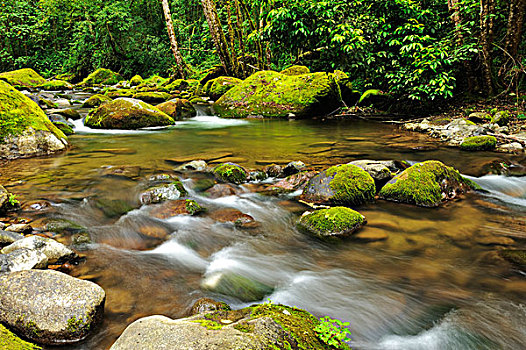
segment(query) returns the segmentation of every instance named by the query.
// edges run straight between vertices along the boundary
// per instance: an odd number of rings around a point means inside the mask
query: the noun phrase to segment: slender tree
[[[177,40],[175,34],[173,26],[171,14],[168,2],[168,0],[161,0],[169,38],[170,39],[171,49],[175,59],[179,75],[183,78],[186,78],[189,68],[185,62],[180,52]]]
[[[482,57],[482,66],[484,87],[488,95],[492,95],[494,91],[493,89],[492,66],[492,57],[491,55],[494,33],[495,14],[496,4],[495,0],[480,0],[480,26],[481,30],[480,37]]]

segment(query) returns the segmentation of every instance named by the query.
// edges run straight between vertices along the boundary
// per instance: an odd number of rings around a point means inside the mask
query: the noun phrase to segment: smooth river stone
[[[49,263],[63,262],[76,257],[76,253],[62,244],[52,239],[38,236],[30,236],[17,241],[2,249],[1,251],[4,255],[20,249],[29,249],[43,253],[47,258]]]
[[[37,343],[53,345],[58,344],[72,343],[82,340],[95,325],[102,318],[105,300],[105,292],[101,287],[91,282],[74,278],[60,272],[49,270],[30,270],[0,275],[0,322],[7,325],[17,333]]]

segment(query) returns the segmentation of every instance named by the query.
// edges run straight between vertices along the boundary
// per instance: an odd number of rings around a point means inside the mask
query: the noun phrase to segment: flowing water
[[[273,291],[262,299],[303,308],[320,317],[326,315],[350,322],[353,349],[523,349],[526,343],[526,281],[524,272],[501,260],[496,251],[507,247],[526,249],[526,177],[483,176],[485,163],[496,160],[506,160],[509,156],[492,153],[468,153],[442,146],[422,135],[405,133],[392,125],[360,121],[323,121],[223,120],[201,112],[199,116],[169,129],[140,131],[93,131],[76,122],[77,134],[70,137],[73,149],[55,157],[20,160],[2,165],[0,181],[23,200],[49,200],[54,208],[43,212],[26,211],[21,214],[37,222],[43,218],[64,218],[87,228],[92,242],[82,252],[87,259],[74,268],[70,274],[94,281],[105,289],[107,296],[104,322],[84,342],[63,349],[107,349],[131,322],[147,315],[162,314],[172,318],[185,317],[194,301],[205,296],[224,301],[238,309],[250,304],[233,297],[201,289],[201,282],[219,273],[235,273],[271,287]],[[483,194],[473,194],[434,210],[380,201],[356,209],[367,217],[368,223],[362,231],[372,235],[387,236],[385,240],[369,243],[351,241],[329,244],[306,236],[295,229],[295,222],[305,209],[293,196],[271,197],[253,192],[262,184],[248,184],[240,187],[237,195],[211,199],[192,189],[202,175],[179,174],[192,197],[211,212],[221,208],[235,208],[254,217],[262,225],[254,231],[216,222],[206,215],[194,217],[151,218],[148,206],[139,206],[138,197],[148,175],[173,171],[174,165],[166,160],[204,157],[236,162],[251,168],[261,168],[266,164],[300,160],[317,169],[358,159],[395,159],[415,162],[430,159],[438,159],[468,175],[488,191]],[[140,233],[151,229],[169,232],[169,238],[163,242],[147,238]],[[117,214],[122,205],[134,209],[123,215]]]

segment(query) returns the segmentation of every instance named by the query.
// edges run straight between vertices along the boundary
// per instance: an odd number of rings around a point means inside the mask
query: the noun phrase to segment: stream
[[[107,293],[104,321],[83,343],[52,349],[108,349],[130,323],[144,316],[160,314],[173,318],[185,317],[196,299],[207,297],[226,302],[236,309],[251,305],[233,296],[212,293],[200,287],[203,281],[219,273],[232,272],[271,287],[274,291],[258,302],[280,303],[305,309],[319,317],[327,315],[350,323],[353,349],[522,349],[526,343],[526,280],[524,272],[500,260],[496,252],[503,248],[526,249],[526,178],[485,175],[488,162],[510,160],[524,164],[524,158],[489,152],[466,152],[446,147],[424,135],[402,131],[395,125],[357,120],[229,120],[217,118],[201,107],[198,116],[168,129],[132,131],[91,130],[76,120],[76,134],[69,137],[72,147],[68,152],[52,157],[24,159],[1,165],[0,182],[24,201],[45,200],[54,203],[50,211],[22,212],[22,216],[36,221],[51,218],[66,219],[86,228],[92,242],[80,252],[86,259],[71,271],[71,275],[97,282]],[[326,243],[297,232],[295,222],[306,209],[294,196],[268,196],[255,192],[263,184],[251,183],[240,186],[236,195],[212,199],[193,189],[203,175],[194,173],[178,173],[191,197],[209,210],[235,208],[254,217],[261,225],[255,230],[246,230],[212,220],[207,215],[174,217],[163,220],[151,217],[147,206],[140,206],[138,199],[148,175],[173,172],[175,159],[223,156],[209,163],[231,161],[250,168],[262,168],[267,164],[301,160],[317,170],[358,159],[393,159],[414,162],[435,159],[458,169],[487,190],[433,209],[379,201],[357,208],[368,220],[363,232],[388,237],[381,241],[362,243],[350,240],[335,244]],[[164,242],[148,239],[139,233],[145,230],[166,230],[170,237]],[[122,215],[115,213],[117,204],[131,209]],[[122,175],[113,169],[128,169]]]

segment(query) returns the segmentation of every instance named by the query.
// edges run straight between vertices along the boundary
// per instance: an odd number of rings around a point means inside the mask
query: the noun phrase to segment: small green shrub
[[[327,316],[320,319],[320,322],[316,328],[314,329],[318,337],[326,344],[334,347],[338,349],[348,349],[346,342],[350,340],[351,331],[347,328],[349,326],[349,322],[343,322],[337,319],[333,319]]]

